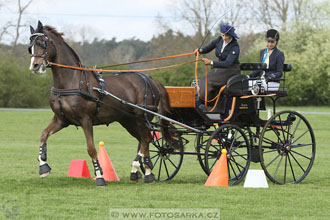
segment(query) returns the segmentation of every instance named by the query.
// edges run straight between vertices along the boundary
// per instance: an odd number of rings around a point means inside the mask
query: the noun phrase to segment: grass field
[[[119,124],[115,123],[108,127],[102,126],[94,128],[95,142],[104,141],[108,153],[119,177],[121,182],[108,182],[107,187],[95,187],[93,179],[72,178],[66,177],[69,166],[71,160],[86,160],[92,175],[93,173],[91,161],[87,153],[85,141],[82,130],[72,126],[61,131],[48,140],[48,162],[52,169],[51,175],[45,179],[39,179],[37,157],[39,149],[39,137],[42,130],[48,123],[52,116],[52,112],[18,111],[0,111],[0,147],[1,151],[0,166],[0,219],[11,217],[18,219],[109,219],[109,208],[216,208],[220,209],[222,219],[330,219],[330,115],[320,115],[304,114],[312,125],[316,137],[317,151],[315,162],[311,172],[301,184],[280,186],[269,183],[269,189],[249,189],[243,188],[243,183],[237,186],[225,188],[204,187],[206,177],[194,155],[185,157],[180,171],[173,180],[150,185],[142,183],[133,184],[129,182],[129,175],[132,161],[136,155],[137,143]],[[330,107],[323,107],[317,108],[307,107],[305,108],[289,108],[301,111],[330,112]],[[6,209],[10,203],[14,204],[17,208],[12,216],[6,216]],[[254,168],[260,168],[260,164],[250,164]],[[188,149],[193,150],[192,142]]]

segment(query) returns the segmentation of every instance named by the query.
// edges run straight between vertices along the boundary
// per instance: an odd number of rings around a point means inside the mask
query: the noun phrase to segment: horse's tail
[[[168,144],[176,149],[181,149],[183,148],[180,135],[177,131],[177,129],[166,120],[161,118],[160,121],[160,129],[163,136],[165,140]],[[169,98],[168,94],[164,86],[159,82],[155,80],[154,80],[158,87],[160,92],[160,100],[158,113],[165,116],[169,116],[171,114],[171,110]]]

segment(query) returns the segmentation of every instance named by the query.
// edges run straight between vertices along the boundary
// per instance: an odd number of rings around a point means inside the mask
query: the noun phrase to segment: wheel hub
[[[283,151],[287,153],[291,151],[291,145],[290,144],[286,144],[285,146],[284,144]]]

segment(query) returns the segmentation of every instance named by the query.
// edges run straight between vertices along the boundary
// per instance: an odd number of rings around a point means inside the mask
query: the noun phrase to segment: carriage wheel
[[[259,153],[261,161],[261,165],[269,179],[276,184],[292,184],[301,182],[308,174],[314,162],[316,146],[315,143],[315,139],[313,131],[307,120],[300,114],[294,111],[281,111],[272,116],[265,125],[261,134],[259,142]]]
[[[205,152],[209,138],[210,138],[211,133],[207,133],[209,132],[205,133],[199,133],[197,134],[196,143],[196,152],[198,153],[197,157],[201,167],[206,174],[209,175],[209,171],[205,168]]]
[[[209,139],[205,152],[205,167],[210,175],[213,168],[220,157],[222,148],[227,150],[227,160],[229,180],[229,185],[235,185],[241,182],[244,178],[246,174],[249,167],[250,161],[250,147],[249,142],[246,136],[242,130],[238,127],[234,125],[227,124],[220,127],[213,132]]]
[[[176,175],[180,168],[182,164],[183,158],[183,150],[177,150],[170,146],[168,144],[161,135],[160,133],[154,131],[152,132],[153,140],[149,146],[150,158],[153,163],[154,168],[152,170],[154,174],[157,181],[164,181],[172,179]],[[144,166],[142,161],[140,161],[140,167],[143,173],[145,172]],[[139,151],[140,146],[139,144],[138,151]]]

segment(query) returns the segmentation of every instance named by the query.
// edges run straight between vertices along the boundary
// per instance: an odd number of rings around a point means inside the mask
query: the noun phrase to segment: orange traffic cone
[[[213,186],[224,187],[228,187],[229,183],[228,182],[228,174],[227,155],[227,151],[228,150],[224,149],[221,151],[221,155],[220,158],[217,162],[213,170],[209,176],[205,184],[205,186]]]
[[[99,150],[98,159],[101,167],[103,171],[103,178],[107,181],[118,181],[120,180],[117,175],[109,157],[104,146],[104,142],[100,141],[102,142],[99,142]]]
[[[154,141],[158,140],[160,137],[160,133],[159,132],[155,132],[155,134],[153,138],[154,138]]]
[[[70,164],[69,171],[68,170],[67,176],[72,177],[76,177],[91,178],[89,170],[87,165],[86,160],[72,160]]]

